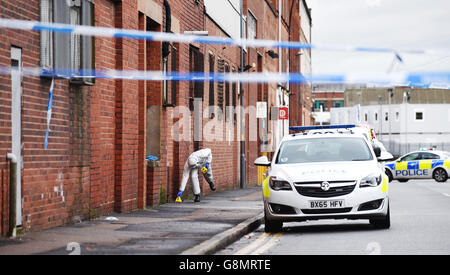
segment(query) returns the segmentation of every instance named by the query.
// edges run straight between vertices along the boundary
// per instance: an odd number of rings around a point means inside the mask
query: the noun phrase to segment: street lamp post
[[[245,123],[244,100],[244,93],[243,84],[244,83],[240,82],[240,104],[241,108],[240,113],[240,128],[241,126],[240,135],[240,188],[243,189],[246,187],[246,171],[245,148]],[[243,10],[243,0],[240,0],[240,35],[243,40],[244,37],[244,33]],[[241,45],[240,58],[240,72],[244,74],[244,50]]]

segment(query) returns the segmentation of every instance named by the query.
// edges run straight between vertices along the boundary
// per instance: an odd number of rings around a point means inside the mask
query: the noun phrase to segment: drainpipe
[[[9,215],[9,235],[13,237],[17,236],[16,235],[16,205],[17,183],[17,169],[18,169],[17,165],[18,163],[17,158],[14,154],[10,153],[7,154],[7,159],[11,161],[10,170],[10,197],[9,210],[10,208]]]

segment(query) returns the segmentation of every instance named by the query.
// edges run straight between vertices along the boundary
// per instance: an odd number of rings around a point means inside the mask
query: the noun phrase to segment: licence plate
[[[310,201],[310,205],[311,209],[333,209],[344,208],[345,206],[345,201],[343,200],[335,200],[333,201]]]

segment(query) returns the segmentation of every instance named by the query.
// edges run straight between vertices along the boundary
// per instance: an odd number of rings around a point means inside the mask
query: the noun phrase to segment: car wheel
[[[391,171],[390,170],[386,170],[385,173],[387,176],[389,180],[389,182],[392,182],[393,180],[393,176]]]
[[[265,225],[265,232],[268,233],[276,233],[281,231],[283,226],[283,222],[279,221],[272,221],[267,219],[266,214],[264,219]]]
[[[398,181],[402,183],[405,183],[409,181],[409,179],[399,179]]]
[[[390,208],[388,208],[388,212],[386,216],[382,218],[378,218],[370,219],[370,224],[374,226],[377,229],[389,229],[391,224],[390,221]]]
[[[442,183],[447,181],[448,180],[448,176],[447,172],[443,169],[441,168],[437,168],[433,173],[433,180],[434,178],[437,182],[441,182]]]

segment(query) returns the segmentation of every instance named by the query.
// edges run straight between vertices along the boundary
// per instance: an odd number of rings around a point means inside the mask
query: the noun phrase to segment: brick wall
[[[86,170],[89,164],[89,146],[87,130],[89,126],[89,117],[86,112],[89,107],[88,92],[84,89],[80,90],[72,89],[67,80],[55,80],[53,111],[48,150],[44,150],[44,140],[46,125],[46,115],[49,89],[51,80],[42,78],[30,77],[23,77],[22,86],[23,90],[22,103],[22,146],[23,166],[22,175],[23,225],[25,229],[37,228],[42,229],[62,225],[87,215],[87,195],[86,190],[89,178]],[[0,35],[2,41],[0,46],[1,66],[10,66],[9,58],[11,45],[22,49],[23,66],[35,67],[39,66],[40,56],[39,33],[13,30],[1,30]],[[10,121],[11,91],[10,76],[3,76],[0,81],[1,85],[0,90],[2,100],[0,124],[2,123],[0,153],[3,157],[11,149],[11,128]],[[0,6],[0,17],[33,20],[39,20],[39,1],[34,1],[1,1]],[[6,159],[2,157],[0,161],[0,169],[6,169]]]
[[[102,213],[109,213],[114,210],[115,156],[115,130],[116,124],[115,93],[116,81],[105,79],[97,79],[95,86],[91,87],[90,98],[90,108],[91,126],[89,130],[91,138],[90,191],[90,203],[91,215],[98,215]],[[102,38],[97,37],[95,40],[96,57],[95,64],[97,69],[116,69],[116,39]],[[95,7],[95,26],[115,27],[114,16],[117,8],[110,0],[97,0]]]
[[[94,86],[78,87],[63,79],[55,79],[55,87],[51,131],[48,150],[44,150],[48,96],[51,80],[37,77],[23,77],[22,131],[24,168],[22,185],[24,228],[28,230],[41,230],[113,212],[126,212],[159,204],[168,200],[174,200],[180,184],[184,163],[194,149],[194,140],[174,142],[171,131],[178,118],[173,107],[162,106],[162,82],[97,79]],[[161,43],[123,39],[113,39],[96,37],[95,42],[95,69],[140,70],[161,70]],[[162,31],[166,20],[163,0],[152,0],[162,11],[162,22],[157,23],[138,9],[138,0],[125,0],[115,3],[109,0],[95,0],[95,26]],[[205,140],[199,144],[201,148],[211,148],[213,153],[213,173],[219,190],[239,187],[239,141],[238,135],[239,120],[228,128],[224,118],[220,135],[226,139],[219,142]],[[6,233],[8,218],[8,179],[9,167],[5,157],[11,146],[11,83],[9,76],[0,76],[0,213],[1,235]],[[207,30],[213,36],[225,36],[222,30],[205,15],[203,1],[170,0],[172,15],[179,24],[179,32]],[[22,48],[24,66],[37,67],[40,63],[39,33],[0,29],[0,66],[10,66],[10,49],[12,45]],[[217,72],[217,57],[225,60],[233,71],[238,71],[240,64],[239,48],[226,46],[174,44],[177,49],[177,70],[184,72],[190,71],[190,47],[195,46],[204,56],[204,68],[208,73],[210,52],[216,58],[215,66]],[[276,39],[278,34],[276,16],[266,0],[245,1],[245,7],[249,7],[259,20],[260,39]],[[33,20],[39,20],[39,1],[4,0],[0,2],[0,17]],[[258,155],[259,142],[246,142],[247,180],[249,185],[256,184],[257,176],[253,161]],[[246,59],[247,64],[257,63],[259,53],[262,57],[264,70],[275,73],[278,69],[278,61],[269,57],[264,49],[249,49]],[[152,142],[158,144],[160,161],[158,167],[147,167],[144,158],[147,153],[147,145]],[[189,82],[179,82],[175,105],[189,107]],[[257,105],[258,85],[245,85],[245,105]],[[273,107],[275,100],[276,84],[264,85]],[[149,120],[153,120],[159,132],[157,139],[149,139]],[[209,85],[205,83],[203,110],[209,106]],[[201,179],[203,194],[210,194],[209,186]],[[150,107],[155,107],[159,115],[147,117]],[[204,116],[200,122],[203,127],[212,120]],[[232,102],[233,85],[229,84],[230,91],[228,102]],[[247,116],[246,138],[250,137],[249,121]],[[191,137],[193,137],[193,122],[191,118]],[[216,92],[218,83],[214,83]],[[229,142],[227,136],[233,137]]]

